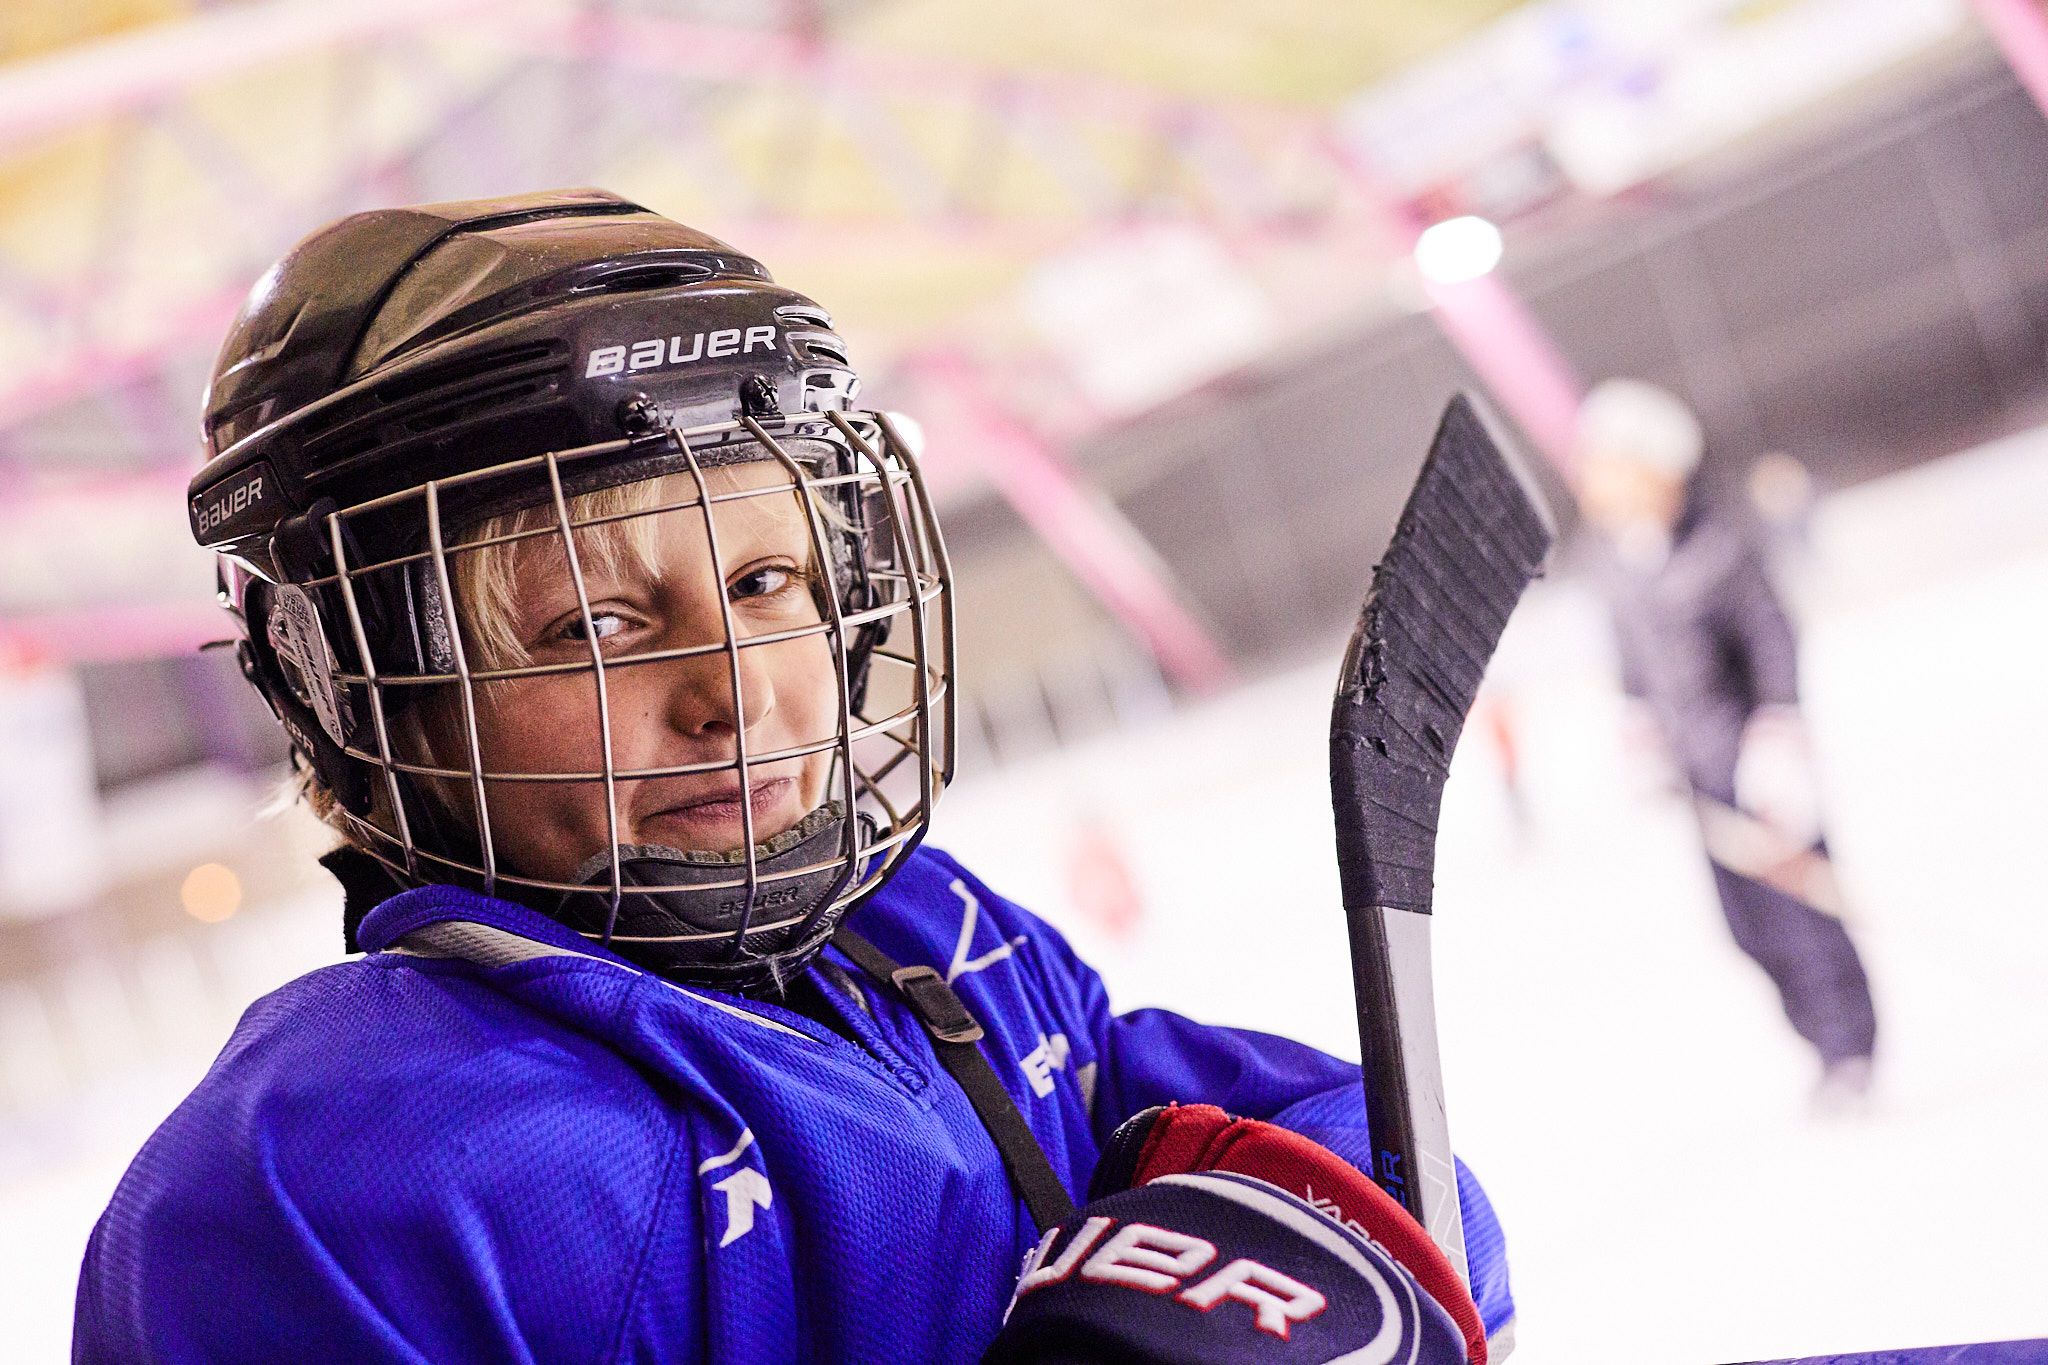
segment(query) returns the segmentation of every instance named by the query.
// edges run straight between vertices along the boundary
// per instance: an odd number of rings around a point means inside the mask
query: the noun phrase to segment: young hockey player
[[[1461,1169],[1471,1297],[1412,1222],[1346,1163],[1368,1153],[1357,1068],[1287,1040],[1148,1011],[1113,1016],[1101,983],[1054,932],[922,840],[953,760],[952,609],[947,559],[914,459],[886,417],[857,406],[858,381],[826,313],[733,249],[608,194],[580,191],[357,214],[310,236],[260,280],[224,346],[206,402],[210,461],[192,484],[193,533],[220,554],[243,669],[287,728],[312,806],[339,832],[348,960],[294,981],[252,1006],[208,1076],[141,1150],[92,1237],[78,1294],[78,1360],[691,1360],[1258,1359],[1285,1346],[1430,1362],[1495,1358],[1512,1314],[1500,1234],[1480,1187]]]
[[[1694,477],[1705,447],[1697,417],[1675,394],[1641,381],[1617,379],[1598,384],[1583,403],[1579,419],[1580,505],[1609,548],[1605,573],[1627,691],[1640,702],[1691,793],[1724,915],[1737,945],[1769,974],[1792,1026],[1817,1053],[1822,1070],[1814,1100],[1821,1110],[1853,1107],[1869,1087],[1876,1026],[1869,981],[1847,929],[1822,835],[1811,759],[1798,706],[1795,634],[1755,539],[1731,513],[1705,499]]]

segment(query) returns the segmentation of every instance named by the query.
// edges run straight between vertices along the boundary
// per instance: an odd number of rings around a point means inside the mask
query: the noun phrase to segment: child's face
[[[1684,480],[1625,453],[1595,448],[1582,452],[1577,495],[1581,510],[1596,525],[1613,533],[1646,526],[1667,532],[1678,520],[1684,497]]]
[[[623,523],[580,529],[576,539],[591,616],[606,665],[614,772],[736,760],[744,733],[756,843],[790,828],[825,800],[834,749],[763,761],[761,756],[834,739],[840,726],[837,669],[829,636],[822,632],[737,650],[740,704],[735,704],[730,650],[634,664],[633,656],[726,641],[720,595],[730,607],[733,636],[740,640],[820,623],[819,589],[828,570],[816,564],[805,510],[782,465],[766,461],[707,469],[713,495],[752,487],[788,490],[715,503],[710,513],[719,555],[714,565],[703,509],[693,506],[639,518],[642,553],[603,553],[598,537],[617,534]],[[595,673],[587,670],[478,684],[478,739],[486,770],[531,772],[603,770]],[[603,782],[490,782],[486,791],[499,864],[530,876],[561,881],[610,844]],[[618,842],[727,852],[745,844],[740,775],[737,769],[617,782]],[[534,664],[589,663],[590,645],[559,536],[520,542],[511,555],[508,627]],[[695,482],[686,474],[661,479],[643,506],[696,501]],[[437,747],[462,746],[460,728],[439,737]]]

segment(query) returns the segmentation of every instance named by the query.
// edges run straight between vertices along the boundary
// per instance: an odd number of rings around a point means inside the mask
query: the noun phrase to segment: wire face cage
[[[335,804],[352,842],[408,886],[450,881],[538,907],[651,967],[741,984],[775,975],[778,962],[809,951],[917,845],[954,764],[953,618],[947,557],[915,457],[885,414],[830,411],[681,429],[496,464],[334,510],[316,521],[323,571],[274,587],[262,629],[287,685],[316,718],[348,776]]]

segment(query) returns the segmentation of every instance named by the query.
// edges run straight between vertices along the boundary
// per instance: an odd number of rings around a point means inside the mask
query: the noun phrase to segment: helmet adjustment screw
[[[758,419],[782,417],[780,404],[771,380],[764,375],[756,374],[745,379],[740,386],[740,407],[742,415]]]
[[[646,394],[636,392],[620,400],[615,410],[615,419],[621,431],[630,436],[647,434],[657,427],[659,420],[659,409],[653,399]]]

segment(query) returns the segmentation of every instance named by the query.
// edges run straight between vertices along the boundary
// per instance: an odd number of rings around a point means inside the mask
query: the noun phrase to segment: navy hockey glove
[[[1486,1365],[1487,1347],[1477,1308],[1447,1259],[1406,1211],[1348,1162],[1305,1137],[1263,1122],[1235,1118],[1212,1105],[1154,1107],[1118,1128],[1099,1163],[1086,1207],[1046,1234],[1027,1260],[1002,1331],[984,1358],[984,1365],[1105,1365],[1109,1362],[1263,1365],[1268,1362],[1349,1359],[1422,1365]]]

